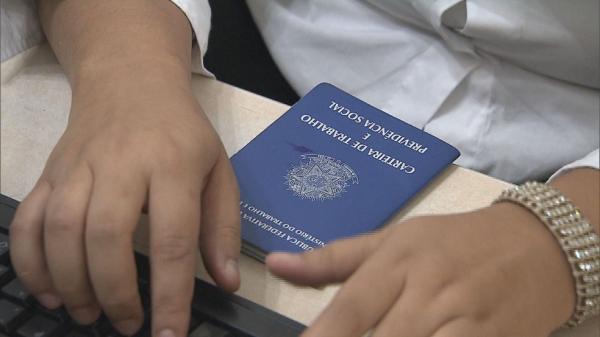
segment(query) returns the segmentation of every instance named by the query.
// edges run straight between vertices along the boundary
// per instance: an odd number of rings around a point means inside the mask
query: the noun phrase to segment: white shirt
[[[458,164],[513,182],[547,177],[561,168],[599,167],[600,80],[599,59],[599,0],[564,1],[560,0],[310,0],[297,1],[277,0],[248,0],[248,5],[276,63],[300,96],[320,82],[330,82],[391,114],[456,146],[461,152]],[[194,71],[207,74],[202,64],[202,55],[206,51],[210,24],[210,9],[206,0],[173,0],[188,16],[198,42],[194,57]],[[6,24],[7,11],[16,10],[3,5],[16,0],[3,0],[2,58],[6,57],[5,25],[15,26],[15,15]],[[20,24],[19,28],[31,30],[40,26]]]
[[[440,137],[459,148],[462,153],[459,164],[511,181],[543,177],[558,169],[599,166],[599,147],[598,0],[419,0],[312,0],[247,0],[275,61],[300,95],[321,81],[331,82],[394,115]],[[2,61],[40,42],[42,37],[32,0],[0,0]],[[187,14],[198,41],[194,54],[193,71],[208,74],[202,63],[202,54],[206,52],[210,25],[210,9],[206,0],[171,0]],[[593,336],[597,318],[577,329],[556,331],[555,337]]]

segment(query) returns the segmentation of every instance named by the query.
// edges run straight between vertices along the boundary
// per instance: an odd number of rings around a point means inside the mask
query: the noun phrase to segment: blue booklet
[[[232,157],[231,161],[240,187],[243,252],[262,261],[270,251],[300,252],[316,249],[333,240],[353,236],[374,230],[381,226],[412,197],[459,156],[458,150],[441,140],[394,117],[366,103],[330,84],[323,83],[318,85],[259,135]]]

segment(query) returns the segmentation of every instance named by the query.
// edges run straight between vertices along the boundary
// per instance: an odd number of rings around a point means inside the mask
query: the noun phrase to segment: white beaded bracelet
[[[520,186],[505,190],[494,202],[509,201],[523,206],[535,214],[546,226],[550,230],[561,246],[570,264],[575,285],[576,297],[576,306],[572,316],[565,324],[566,327],[574,327],[578,325],[589,317],[600,313],[600,238],[594,231],[593,227],[582,215],[579,209],[572,204],[570,200],[557,190],[545,184],[534,182],[528,182]]]

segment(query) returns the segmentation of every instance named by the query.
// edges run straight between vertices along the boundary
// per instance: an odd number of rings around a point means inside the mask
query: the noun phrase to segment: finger
[[[82,166],[72,171],[66,181],[56,186],[53,191],[47,205],[45,217],[44,236],[45,251],[49,271],[57,291],[72,317],[81,324],[89,324],[95,321],[100,313],[100,308],[95,298],[88,275],[84,238],[85,219],[92,185],[92,178],[91,171],[86,167]]]
[[[404,270],[395,266],[389,249],[383,249],[372,254],[347,282],[341,289],[330,304],[306,332],[301,336],[306,337],[329,336],[327,337],[357,337],[361,336],[379,321],[403,292],[405,274]]]
[[[50,277],[44,254],[43,233],[43,224],[46,205],[52,190],[50,184],[41,178],[26,198],[22,201],[17,210],[10,228],[10,242],[11,260],[17,275],[28,290],[42,304],[47,307],[53,309],[61,306],[61,301]]]
[[[120,172],[127,172],[132,171],[123,169],[110,172],[105,170],[94,171],[94,178],[93,189],[88,208],[86,223],[85,238],[89,273],[96,296],[103,310],[113,324],[122,334],[131,335],[139,329],[143,321],[143,314],[137,286],[137,275],[135,265],[132,242],[132,238],[146,195],[147,185],[142,176],[130,176],[120,175]]]
[[[180,175],[159,173],[152,177],[149,200],[150,220],[150,243],[153,327],[153,336],[183,336],[187,333],[198,251],[198,239],[200,223],[200,209],[201,181],[187,181]]]
[[[331,283],[341,282],[345,280],[368,258],[372,255],[381,242],[384,236],[384,232],[380,231],[370,234],[342,240],[336,241],[323,248],[301,254],[274,253],[269,255],[266,260],[267,266],[272,273],[289,281],[297,284],[315,286]]]
[[[239,193],[234,173],[226,154],[224,150],[212,171],[202,197],[202,226],[200,230],[200,248],[206,268],[217,284],[228,291],[234,291],[239,288],[240,278],[238,263],[241,242],[240,235]]]

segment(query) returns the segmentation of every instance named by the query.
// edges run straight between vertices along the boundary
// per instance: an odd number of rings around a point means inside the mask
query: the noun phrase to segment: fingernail
[[[235,259],[228,259],[225,266],[225,271],[229,278],[237,278],[239,274],[239,265],[237,260]]]
[[[163,330],[159,333],[158,337],[176,337],[174,332],[172,330],[168,329],[167,330]]]
[[[99,309],[91,307],[83,307],[85,308],[80,308],[72,311],[71,316],[78,322],[82,324],[88,324],[92,323],[96,321],[99,315]]]
[[[115,323],[115,326],[119,332],[120,332],[125,335],[133,335],[139,328],[139,324],[137,321],[133,320],[126,320]]]
[[[37,300],[44,306],[49,309],[55,309],[59,307],[62,303],[61,299],[57,296],[51,293],[44,293],[39,295],[38,294]]]

